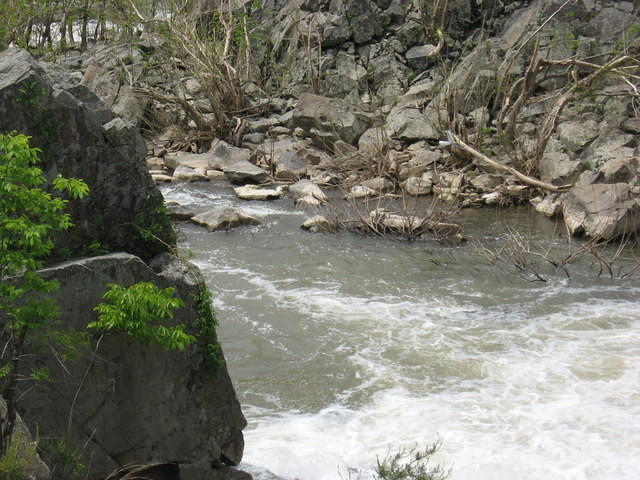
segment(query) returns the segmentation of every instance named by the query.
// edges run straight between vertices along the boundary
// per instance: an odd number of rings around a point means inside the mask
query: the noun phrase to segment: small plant
[[[37,443],[27,438],[22,431],[18,430],[12,435],[11,443],[4,455],[0,456],[0,479],[5,480],[27,480],[32,477],[29,474],[28,470],[37,460]]]
[[[383,460],[377,459],[376,474],[376,480],[444,480],[450,476],[450,469],[446,469],[440,465],[430,465],[431,459],[441,446],[441,442],[437,441],[421,449],[416,446],[409,448],[401,448],[396,453],[390,454]]]
[[[88,328],[106,332],[115,331],[120,331],[124,332],[144,346],[154,343],[158,344],[167,350],[177,350],[181,351],[195,341],[195,337],[187,333],[184,325],[166,326],[159,322],[168,319],[172,319],[174,310],[183,306],[184,302],[180,299],[173,296],[176,289],[170,287],[162,289],[149,282],[139,282],[127,288],[120,285],[112,284],[108,285],[109,289],[103,296],[106,302],[102,302],[93,309],[98,313],[98,320],[88,324]]]
[[[199,287],[199,291],[197,295],[193,295],[198,317],[196,322],[197,334],[200,343],[199,350],[204,355],[207,366],[210,373],[214,373],[219,365],[223,364],[224,360],[217,337],[216,329],[218,322],[211,305],[211,293],[203,282]]]
[[[39,444],[39,449],[42,456],[51,470],[53,475],[59,478],[82,478],[86,473],[86,467],[80,462],[80,455],[72,450],[62,438],[42,438]]]

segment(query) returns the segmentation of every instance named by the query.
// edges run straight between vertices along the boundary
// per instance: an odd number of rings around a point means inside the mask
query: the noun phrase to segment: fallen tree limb
[[[557,193],[567,191],[573,184],[558,186],[550,184],[526,175],[511,167],[502,164],[491,159],[465,143],[457,136],[450,131],[446,131],[449,143],[451,143],[451,147],[463,150],[490,166],[496,169],[510,173],[524,183],[541,189]]]

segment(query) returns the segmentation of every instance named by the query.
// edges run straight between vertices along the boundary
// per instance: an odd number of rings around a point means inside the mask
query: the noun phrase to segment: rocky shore
[[[145,78],[142,59],[153,56],[157,44],[143,36],[139,45],[100,45],[88,56],[65,58],[61,63],[79,69],[75,76],[133,124],[149,127],[146,162],[155,182],[205,181],[224,178],[236,185],[269,185],[264,190],[251,187],[237,190],[240,198],[259,199],[279,198],[286,190],[271,185],[290,185],[300,180],[312,182],[314,191],[336,189],[353,200],[386,196],[432,196],[439,202],[463,208],[531,203],[541,215],[563,217],[570,234],[605,239],[635,233],[640,225],[638,174],[637,60],[627,61],[637,49],[638,8],[630,2],[572,2],[561,9],[552,1],[510,2],[486,10],[469,1],[449,2],[445,46],[436,56],[421,6],[404,2],[363,0],[350,2],[267,1],[255,15],[261,31],[270,33],[276,60],[284,64],[280,88],[271,88],[274,79],[263,75],[244,86],[251,116],[239,117],[233,139],[184,140],[199,129],[183,110],[141,93],[116,77],[138,78],[140,87],[176,94],[204,117],[213,115],[205,90],[197,78],[172,70]],[[453,130],[479,153],[548,187],[540,188],[449,143],[446,131]],[[321,65],[319,85],[308,82],[308,46],[300,32],[308,32]],[[289,193],[302,208],[321,207],[326,193],[295,194]],[[504,98],[505,105],[492,105],[496,89],[514,89],[526,79],[531,89]],[[596,59],[619,61],[625,69],[600,72]]]

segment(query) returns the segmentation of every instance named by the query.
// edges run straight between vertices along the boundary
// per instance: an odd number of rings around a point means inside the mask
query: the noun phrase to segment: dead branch
[[[613,59],[604,65],[600,66],[597,70],[586,77],[571,84],[557,100],[549,113],[545,119],[539,134],[535,152],[533,159],[539,161],[543,154],[547,144],[556,127],[557,121],[564,108],[568,101],[572,99],[578,91],[588,89],[596,79],[602,75],[611,71],[620,65],[631,59],[631,57],[625,55]]]
[[[143,95],[163,103],[170,104],[174,104],[180,106],[190,118],[192,118],[196,124],[197,128],[201,131],[206,131],[210,130],[210,127],[206,121],[198,111],[186,100],[176,96],[167,96],[149,88],[133,88],[132,91],[137,94]]]
[[[458,137],[450,131],[446,131],[450,143],[452,147],[466,151],[474,157],[494,168],[511,174],[526,184],[552,192],[563,192],[569,189],[573,185],[556,186],[526,175],[511,167],[502,164],[493,160],[469,146]]]

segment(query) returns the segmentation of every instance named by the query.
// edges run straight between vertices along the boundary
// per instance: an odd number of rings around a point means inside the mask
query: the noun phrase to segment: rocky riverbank
[[[636,232],[640,224],[638,176],[638,85],[637,36],[638,9],[630,2],[573,2],[560,6],[549,0],[508,2],[490,7],[463,0],[449,2],[442,43],[431,42],[438,31],[433,25],[439,14],[416,2],[358,0],[351,2],[266,1],[253,15],[258,30],[274,45],[269,57],[280,69],[278,88],[273,87],[276,74],[255,73],[244,86],[248,115],[237,114],[234,133],[224,140],[205,135],[179,102],[169,104],[158,97],[157,92],[183,100],[204,119],[215,116],[204,85],[176,62],[173,68],[150,72],[144,68],[163,42],[158,36],[142,36],[138,45],[102,45],[86,56],[62,58],[61,63],[80,69],[75,78],[90,88],[130,122],[148,127],[147,164],[155,181],[203,181],[224,177],[235,184],[291,183],[307,179],[323,189],[337,188],[352,199],[393,195],[411,197],[432,195],[440,202],[466,208],[532,203],[542,215],[563,217],[571,234],[604,239]],[[294,199],[307,209],[323,201],[312,195]],[[450,143],[447,131],[453,131],[472,151]],[[250,198],[274,198],[283,193],[249,191]],[[317,83],[309,80],[311,60],[316,59]],[[255,48],[256,67],[265,64]]]

